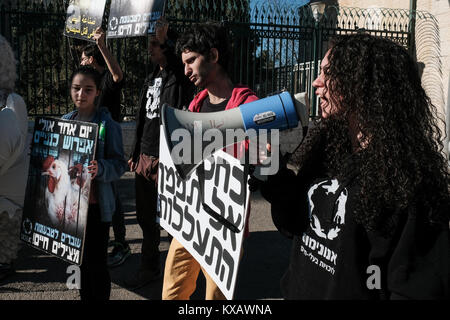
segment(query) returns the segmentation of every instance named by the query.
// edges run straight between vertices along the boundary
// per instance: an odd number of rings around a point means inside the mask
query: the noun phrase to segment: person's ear
[[[217,63],[218,63],[219,55],[217,48],[211,48],[210,53],[210,62]]]

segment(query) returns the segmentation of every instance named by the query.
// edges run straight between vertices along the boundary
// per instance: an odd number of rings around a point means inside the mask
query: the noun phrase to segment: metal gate
[[[285,89],[293,93],[306,91],[311,99],[311,116],[317,116],[317,99],[311,84],[318,75],[321,59],[328,48],[328,42],[334,35],[361,32],[365,32],[390,39],[409,48],[410,40],[409,23],[410,19],[408,10],[379,9],[366,9],[332,6],[328,6],[322,16],[315,16],[309,6],[298,8],[280,8],[257,6],[252,13],[253,20],[247,23],[230,23],[235,37],[235,47],[233,69],[233,76],[236,81],[248,84],[255,90],[260,97]]]
[[[234,82],[248,85],[261,97],[286,89],[293,93],[307,91],[313,106],[311,116],[317,115],[316,100],[311,84],[319,70],[320,60],[327,48],[330,37],[337,34],[360,32],[366,32],[396,41],[408,48],[411,41],[411,22],[420,19],[426,19],[433,16],[425,12],[415,11],[413,16],[408,10],[394,9],[366,9],[332,6],[328,6],[322,16],[314,15],[310,7],[281,6],[265,1],[230,0],[226,1],[212,0],[170,0],[166,17],[180,32],[192,23],[211,20],[219,21],[229,26],[233,37],[233,53],[230,73]],[[65,20],[65,0],[48,7],[32,5],[23,2],[20,7],[1,6],[0,17],[1,33],[9,39],[17,54],[18,64],[18,74],[17,91],[31,108],[30,115],[61,115],[73,109],[69,94],[69,76],[79,63],[76,47],[82,45],[79,41],[62,36]],[[142,37],[110,40],[109,45],[123,69],[126,79],[122,102],[126,115],[133,116],[143,80],[152,69],[147,53],[147,40]]]

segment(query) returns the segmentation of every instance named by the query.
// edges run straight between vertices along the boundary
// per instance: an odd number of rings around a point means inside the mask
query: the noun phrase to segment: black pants
[[[141,250],[142,254],[141,261],[141,268],[155,270],[159,269],[159,260],[160,254],[159,250],[160,236],[159,226],[156,222],[157,210],[157,188],[154,182],[148,180],[139,174],[135,174],[136,202],[136,210],[137,220],[143,232],[143,241]]]
[[[84,247],[83,258],[81,268],[81,283],[80,296],[81,300],[109,300],[111,288],[111,280],[107,264],[107,253],[110,223],[102,222],[101,217],[100,209],[98,205],[89,205]]]
[[[117,181],[116,181],[114,182],[113,183],[113,188],[116,201],[115,202],[116,209],[112,217],[112,225],[114,233],[114,237],[115,241],[125,244],[126,229],[125,224],[124,215],[124,211],[122,205],[118,188]]]

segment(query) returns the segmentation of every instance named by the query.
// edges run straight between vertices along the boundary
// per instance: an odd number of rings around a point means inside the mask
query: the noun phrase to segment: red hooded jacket
[[[225,110],[231,109],[239,106],[243,104],[258,100],[258,98],[252,90],[246,86],[242,85],[236,85],[233,89],[232,94],[226,106]],[[192,101],[189,106],[189,111],[194,112],[200,112],[202,106],[204,101],[208,96],[208,90],[204,89],[196,95]],[[248,148],[248,141],[245,141],[240,144],[241,147],[239,153],[235,147],[235,157],[238,158],[243,154],[243,150]],[[248,211],[244,233],[244,237],[249,237],[249,229],[248,224],[250,213],[250,202],[248,206]]]
[[[226,110],[237,107],[242,104],[248,103],[259,99],[254,92],[249,88],[245,86],[241,85],[236,85],[233,90],[229,101],[225,109]],[[189,110],[193,112],[200,112],[201,107],[204,101],[208,95],[208,91],[206,88],[196,95],[192,101],[189,106]]]

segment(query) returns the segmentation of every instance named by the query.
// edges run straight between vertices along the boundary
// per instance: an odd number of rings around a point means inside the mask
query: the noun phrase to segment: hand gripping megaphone
[[[293,96],[288,92],[283,92],[262,99],[241,105],[236,108],[218,112],[202,113],[183,111],[164,104],[161,109],[161,122],[166,138],[166,142],[175,166],[180,177],[185,180],[202,161],[215,151],[230,145],[259,134],[259,132],[276,129],[281,130],[296,128],[300,122],[302,126],[307,126],[309,117],[309,100],[306,93],[298,93]],[[239,131],[244,132],[232,141],[228,139],[215,139],[214,147],[210,147],[211,136],[225,135],[230,131]],[[208,136],[209,140],[204,138]]]

